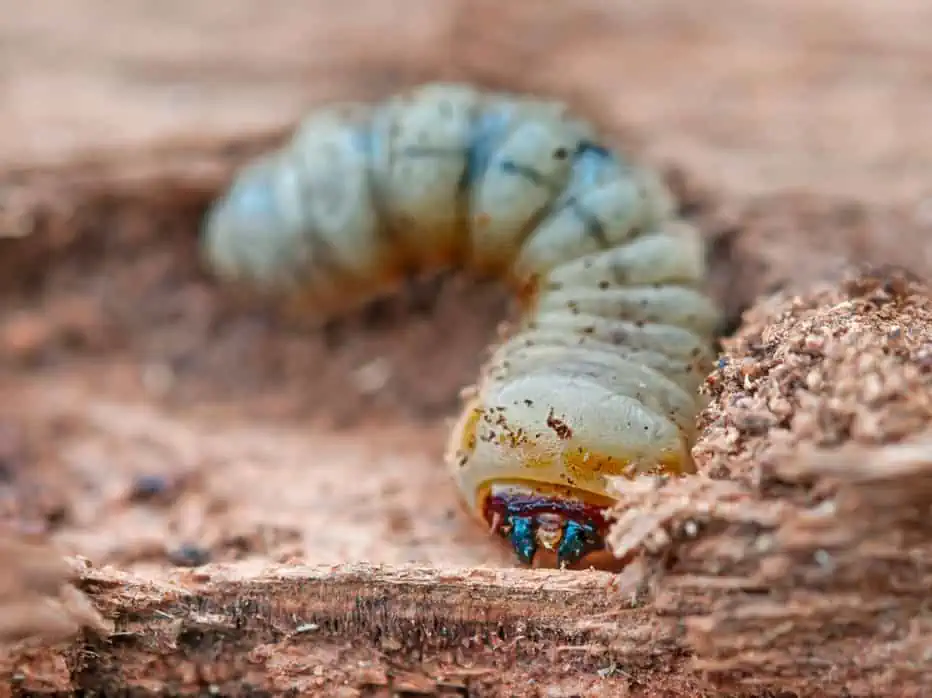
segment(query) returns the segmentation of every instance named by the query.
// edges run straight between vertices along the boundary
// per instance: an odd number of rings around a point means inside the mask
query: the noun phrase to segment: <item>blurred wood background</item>
[[[723,0],[709,7],[684,0],[586,0],[555,2],[467,0],[307,0],[201,0],[197,2],[129,0],[113,6],[94,0],[52,0],[28,4],[3,0],[0,15],[0,169],[66,160],[78,153],[147,148],[156,143],[230,138],[287,127],[313,103],[337,97],[373,97],[418,80],[458,76],[558,94],[583,102],[658,159],[678,162],[715,186],[742,196],[799,187],[886,203],[928,196],[932,148],[932,102],[927,97],[932,51],[928,38],[932,7],[922,0],[811,0],[776,4],[762,0]]]

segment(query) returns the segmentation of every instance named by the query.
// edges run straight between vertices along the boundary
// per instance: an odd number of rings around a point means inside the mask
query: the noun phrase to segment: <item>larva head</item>
[[[502,537],[523,564],[539,567],[582,568],[612,569],[619,563],[606,548],[605,541],[608,524],[603,513],[609,502],[600,497],[569,488],[542,483],[516,482],[493,482],[481,498],[482,515],[492,532]]]
[[[485,367],[476,395],[469,400],[448,442],[447,460],[468,508],[491,530],[506,540],[521,560],[534,566],[613,569],[624,566],[604,544],[608,528],[605,511],[617,502],[609,477],[631,477],[645,472],[685,472],[691,463],[682,430],[666,411],[679,406],[677,396],[655,395],[656,411],[644,403],[646,374],[628,365],[603,365],[596,381],[584,363],[567,351],[556,356],[497,356],[495,365]],[[641,399],[623,394],[634,389]]]

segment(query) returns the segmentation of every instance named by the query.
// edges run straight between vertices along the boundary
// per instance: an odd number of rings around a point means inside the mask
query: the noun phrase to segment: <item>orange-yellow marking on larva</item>
[[[477,441],[477,436],[478,424],[485,412],[478,406],[468,407],[468,415],[463,423],[460,434],[460,450],[465,453],[472,453],[475,449]]]

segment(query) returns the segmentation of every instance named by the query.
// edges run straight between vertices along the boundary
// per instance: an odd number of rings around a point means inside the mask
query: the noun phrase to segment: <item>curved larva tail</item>
[[[291,251],[277,241],[282,238],[287,227],[285,207],[278,198],[276,180],[281,167],[278,161],[278,154],[274,153],[251,164],[239,174],[227,194],[214,205],[204,224],[203,251],[209,266],[222,277],[247,280],[262,287],[270,285],[288,285],[295,280],[300,262]]]
[[[607,477],[653,471],[684,474],[694,471],[690,450],[695,434],[695,418],[704,401],[696,392],[715,360],[712,345],[719,310],[702,292],[706,274],[704,245],[696,228],[676,219],[674,199],[659,176],[605,147],[590,124],[573,116],[564,105],[500,93],[482,93],[468,85],[438,84],[424,86],[375,106],[341,105],[310,115],[285,147],[245,168],[208,214],[204,236],[205,257],[219,275],[303,294],[307,311],[324,318],[392,286],[408,273],[455,265],[499,276],[519,292],[523,311],[515,333],[494,349],[450,437],[447,459],[464,499],[477,517],[509,540],[524,563],[546,547],[560,564],[579,560],[603,543],[606,519],[600,512],[614,500]]]
[[[323,317],[360,302],[403,277],[402,253],[387,233],[375,205],[368,168],[370,146],[367,128],[369,110],[344,106],[319,112],[305,120],[289,144],[240,172],[225,196],[218,200],[207,214],[204,233],[204,247],[208,262],[218,274],[229,279],[247,281],[267,290],[298,293],[312,300],[307,309]]]

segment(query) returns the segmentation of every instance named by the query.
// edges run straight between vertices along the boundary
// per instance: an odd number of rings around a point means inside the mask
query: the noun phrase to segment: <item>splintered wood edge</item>
[[[112,569],[87,570],[79,584],[106,616],[115,621],[117,634],[175,626],[177,621],[233,628],[262,642],[299,632],[310,624],[348,638],[390,634],[428,628],[452,642],[487,630],[500,635],[531,635],[568,639],[585,635],[592,639],[602,627],[592,620],[601,617],[607,621],[605,638],[614,637],[618,611],[645,619],[634,598],[620,589],[618,575],[600,572],[567,573],[554,570],[493,569],[441,569],[416,566],[349,564],[333,566],[277,566],[254,572],[240,565],[208,567],[182,572],[165,581],[146,581]]]
[[[605,572],[483,568],[441,569],[414,565],[394,566],[363,564],[259,567],[244,563],[180,571],[166,579],[151,582],[111,568],[86,569],[77,583],[115,630],[105,636],[88,629],[78,640],[51,650],[68,665],[68,675],[59,679],[75,688],[86,684],[116,690],[139,685],[133,667],[141,667],[147,684],[176,681],[179,668],[195,666],[224,677],[223,682],[242,682],[251,677],[264,686],[274,686],[276,669],[257,674],[256,656],[269,657],[268,652],[311,652],[323,647],[341,648],[322,662],[337,672],[347,669],[346,652],[372,657],[378,666],[394,671],[401,666],[432,675],[483,668],[507,683],[534,664],[542,676],[588,676],[620,687],[628,681],[677,682],[681,686],[698,687],[702,679],[690,669],[691,654],[678,639],[682,631],[676,619],[663,619],[624,584],[625,577]]]

